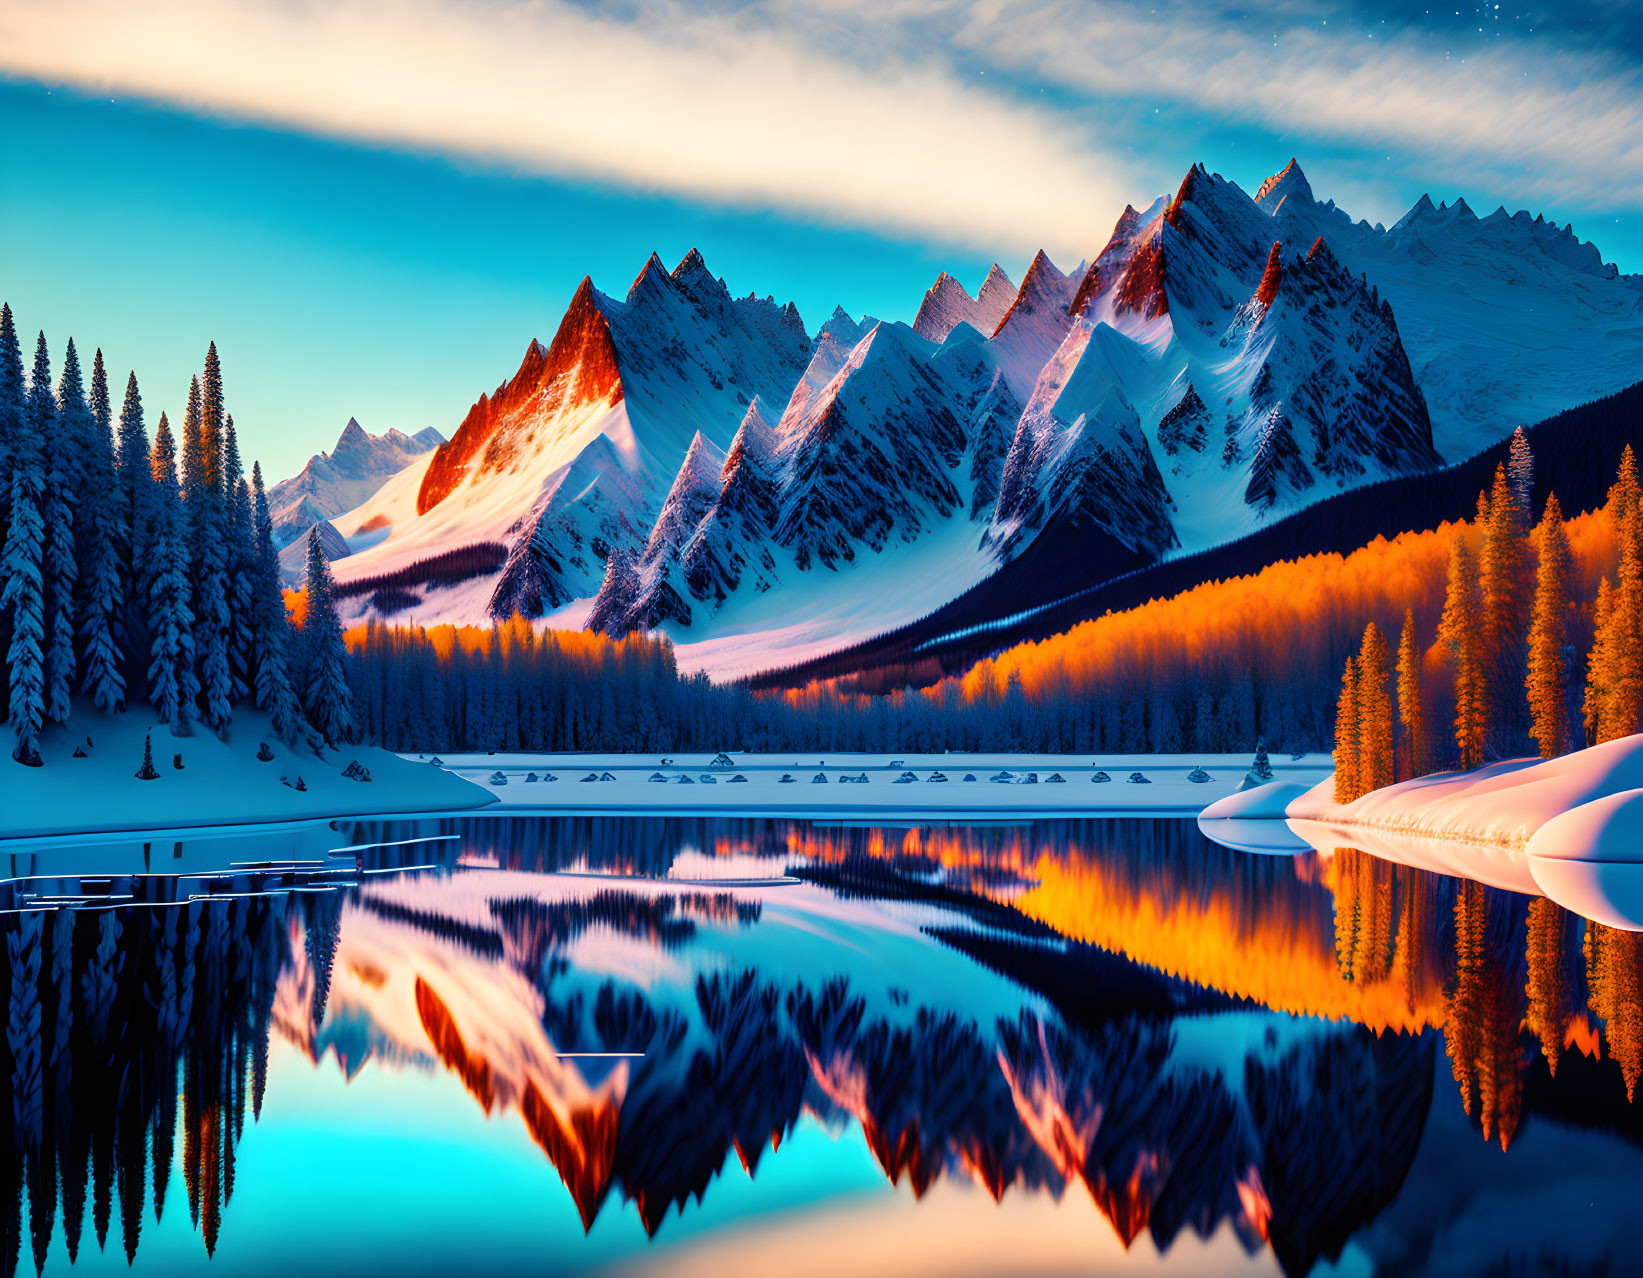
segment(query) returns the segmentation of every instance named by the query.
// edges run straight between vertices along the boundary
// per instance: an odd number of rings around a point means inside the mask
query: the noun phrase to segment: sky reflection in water
[[[479,818],[156,845],[53,848],[14,858],[0,901],[8,955],[3,1065],[13,1102],[0,1110],[6,1271],[119,1269],[232,1272],[702,1272],[1484,1272],[1491,1264],[1614,1263],[1643,1169],[1643,1122],[1628,1097],[1643,1067],[1642,952],[1634,936],[1587,925],[1547,903],[1346,853],[1260,858],[1209,845],[1189,822],[1114,820],[903,830],[733,819]]]

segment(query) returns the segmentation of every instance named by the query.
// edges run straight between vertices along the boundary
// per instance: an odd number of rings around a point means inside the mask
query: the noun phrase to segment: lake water
[[[6,1272],[427,1273],[906,1274],[1627,1272],[1643,1175],[1643,1120],[1628,1095],[1643,1070],[1643,949],[1634,935],[1589,927],[1545,902],[1375,861],[1360,853],[1262,858],[1210,845],[1190,822],[1112,819],[890,829],[768,819],[475,818],[47,846],[14,855],[0,893],[5,947],[0,1258]]]

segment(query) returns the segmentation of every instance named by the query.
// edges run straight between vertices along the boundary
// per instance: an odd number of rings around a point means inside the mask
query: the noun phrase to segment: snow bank
[[[1643,787],[1643,735],[1633,735],[1551,760],[1522,759],[1502,762],[1468,773],[1440,773],[1376,790],[1345,806],[1331,799],[1331,782],[1322,782],[1287,808],[1289,818],[1368,827],[1401,834],[1523,849],[1531,836],[1555,816],[1618,791]]]
[[[1345,805],[1332,801],[1332,776],[1281,803],[1281,784],[1233,795],[1205,810],[1199,825],[1212,840],[1253,851],[1274,851],[1287,845],[1283,831],[1326,854],[1348,846],[1400,864],[1476,881],[1527,895],[1544,895],[1573,912],[1614,927],[1643,931],[1643,733],[1549,760],[1514,759],[1466,773],[1442,773],[1382,788]]]
[[[1564,907],[1601,923],[1629,930],[1643,930],[1643,789],[1629,789],[1608,795],[1551,818],[1530,838],[1525,849],[1530,871],[1543,893]]]
[[[490,789],[500,800],[498,811],[684,812],[713,811],[778,815],[898,815],[910,817],[1100,813],[1191,815],[1235,790],[1248,769],[1248,756],[939,754],[730,755],[716,768],[713,755],[538,754],[498,753],[442,755],[443,766]],[[1322,775],[1330,765],[1326,754],[1273,764],[1298,792]],[[1192,781],[1195,770],[1210,779]]]
[[[68,724],[42,734],[43,767],[25,768],[7,755],[0,759],[0,840],[131,830],[170,829],[366,815],[415,813],[474,808],[494,802],[492,794],[440,769],[411,763],[387,751],[360,745],[322,752],[290,749],[278,740],[264,715],[247,708],[236,710],[229,738],[223,741],[199,724],[188,737],[174,737],[144,709],[110,717],[78,705]],[[143,757],[144,734],[151,730],[155,780],[142,781],[135,776]],[[354,780],[342,774],[356,760],[369,774],[370,781]],[[256,757],[265,741],[272,757],[264,762]],[[304,790],[292,788],[300,776]]]
[[[1204,809],[1200,815],[1201,820],[1245,818],[1281,818],[1285,816],[1288,805],[1310,791],[1310,786],[1302,782],[1274,780],[1265,784],[1236,792],[1216,801]]]

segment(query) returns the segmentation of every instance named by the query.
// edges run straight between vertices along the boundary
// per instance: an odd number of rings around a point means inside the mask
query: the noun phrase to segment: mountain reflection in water
[[[1227,1236],[1290,1275],[1356,1252],[1381,1271],[1445,1270],[1446,1240],[1528,1163],[1516,1146],[1536,1132],[1542,1182],[1557,1159],[1607,1173],[1621,1204],[1636,1192],[1641,1124],[1630,1102],[1643,1064],[1640,938],[1583,922],[1551,904],[1341,851],[1330,857],[1257,858],[1208,844],[1189,822],[1117,820],[898,830],[745,819],[476,818],[440,822],[340,824],[281,860],[247,840],[191,853],[202,866],[98,849],[81,880],[65,874],[72,848],[15,857],[0,902],[7,957],[0,1154],[11,1191],[0,1197],[0,1267],[45,1266],[55,1238],[72,1264],[90,1244],[137,1257],[145,1223],[185,1210],[207,1258],[233,1225],[238,1153],[281,1090],[269,1073],[270,1043],[339,1065],[354,1090],[369,1091],[371,1068],[442,1076],[471,1095],[473,1111],[523,1126],[591,1231],[603,1214],[631,1212],[662,1249],[669,1213],[701,1211],[733,1157],[751,1178],[810,1115],[832,1133],[855,1130],[910,1207],[944,1179],[1006,1194],[1089,1197],[1135,1260],[1168,1253],[1180,1235]],[[1501,1260],[1602,1267],[1613,1234],[1530,1219],[1488,1238]]]

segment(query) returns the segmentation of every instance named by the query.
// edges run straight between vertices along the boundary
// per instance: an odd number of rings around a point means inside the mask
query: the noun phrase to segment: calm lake
[[[5,945],[0,1253],[5,1272],[635,1274],[1509,1273],[1626,1271],[1643,1177],[1643,1120],[1629,1096],[1643,1070],[1643,944],[1526,897],[1342,852],[1255,856],[1209,844],[1190,821],[1119,819],[893,828],[784,820],[478,817],[13,848],[0,896]]]

